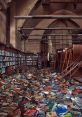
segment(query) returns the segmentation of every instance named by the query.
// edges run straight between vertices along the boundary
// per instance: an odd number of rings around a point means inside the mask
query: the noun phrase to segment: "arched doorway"
[[[73,31],[68,29],[69,30],[65,29],[69,27],[69,28],[73,27],[71,28],[75,28],[79,27],[76,23],[68,19],[69,20],[57,20],[52,23],[47,27],[52,28],[62,28],[58,30],[57,29],[53,30],[46,30],[43,35],[41,42],[41,53],[43,68],[44,66],[46,67],[48,66],[49,67],[51,63],[50,64],[52,58],[51,57],[52,54],[54,58],[54,63],[55,61],[56,63],[57,65],[56,64],[56,69],[58,69],[58,71],[61,71],[63,63],[64,60],[62,59],[64,58],[63,55],[63,50],[67,48],[71,48],[73,45],[72,35],[67,35],[72,33],[73,33]],[[52,36],[48,36],[44,37],[44,35],[48,35],[49,34]],[[55,59],[58,60],[56,61],[55,60]],[[64,35],[65,33],[66,35]],[[54,34],[56,35],[53,35]]]

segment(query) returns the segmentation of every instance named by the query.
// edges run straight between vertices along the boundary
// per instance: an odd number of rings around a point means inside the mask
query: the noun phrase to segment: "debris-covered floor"
[[[34,68],[31,69],[24,73],[18,73],[12,76],[6,77],[2,79],[0,79],[0,117],[82,117],[82,113],[81,115],[82,109],[82,84],[73,80],[68,80],[62,79],[60,75],[54,72],[55,73],[51,73],[49,69],[46,69],[38,70]]]

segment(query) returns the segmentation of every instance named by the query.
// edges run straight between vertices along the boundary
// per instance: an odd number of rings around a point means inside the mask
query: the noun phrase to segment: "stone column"
[[[10,44],[14,47],[16,47],[15,32],[15,21],[14,17],[16,14],[16,5],[14,0],[11,5],[10,14],[11,12],[10,21]],[[13,21],[13,22],[12,23],[12,21]]]
[[[0,10],[0,42],[6,44],[6,16],[4,11],[2,10]]]

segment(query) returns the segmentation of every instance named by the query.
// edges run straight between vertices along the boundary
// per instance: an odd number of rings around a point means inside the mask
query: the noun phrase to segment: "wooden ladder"
[[[67,49],[64,56],[65,56],[64,59],[62,67],[62,71],[66,68],[67,70],[67,67],[71,64],[73,56],[72,49]]]
[[[67,67],[62,73],[61,72],[62,77],[66,77],[68,75],[72,72],[72,75],[77,71],[82,64],[81,57],[78,57],[77,59],[68,66]]]

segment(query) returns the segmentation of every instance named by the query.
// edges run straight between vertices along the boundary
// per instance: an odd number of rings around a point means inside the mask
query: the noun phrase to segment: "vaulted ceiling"
[[[0,0],[0,9],[7,9],[7,8],[9,5],[10,2],[11,4],[12,0]]]
[[[15,23],[14,16],[20,16],[37,15],[82,15],[82,0],[23,0],[25,1],[21,0],[13,0],[11,4],[11,28],[10,32],[11,38],[11,43],[15,43]],[[54,25],[56,21],[57,20],[51,19],[47,19],[49,20],[43,19],[33,19],[27,20],[27,19],[25,20],[20,20],[17,22],[17,26],[21,28],[21,27],[26,28],[31,27],[35,28],[36,27],[40,27],[44,28],[51,27],[53,24],[53,27],[57,27],[58,22],[56,25]],[[66,27],[81,27],[82,29],[82,20],[80,19],[70,19],[70,23],[69,21],[65,21],[64,24],[66,24],[67,23]],[[30,31],[25,31],[26,35],[27,33],[29,34],[28,38],[30,39],[31,37],[30,36],[32,34],[40,34],[42,35],[46,32],[43,30],[38,30],[40,31],[32,30]],[[63,25],[61,20],[60,27],[64,26]],[[34,37],[31,38],[33,38],[38,38],[34,36]],[[28,43],[27,45],[29,46]]]
[[[82,13],[82,0],[39,0],[32,10],[30,11],[29,15],[54,15],[52,14],[57,15],[81,15]],[[49,27],[50,23],[51,23],[55,20],[51,19],[45,20],[39,19],[35,20],[37,19],[32,20],[34,19],[30,20],[32,19],[28,20],[26,20],[23,25],[23,27]],[[79,23],[81,23],[79,19],[79,21],[77,20],[74,21],[78,26],[82,26],[82,24]],[[34,32],[36,31],[31,31]],[[73,21],[72,19],[71,21]],[[42,22],[44,23],[41,23]]]

